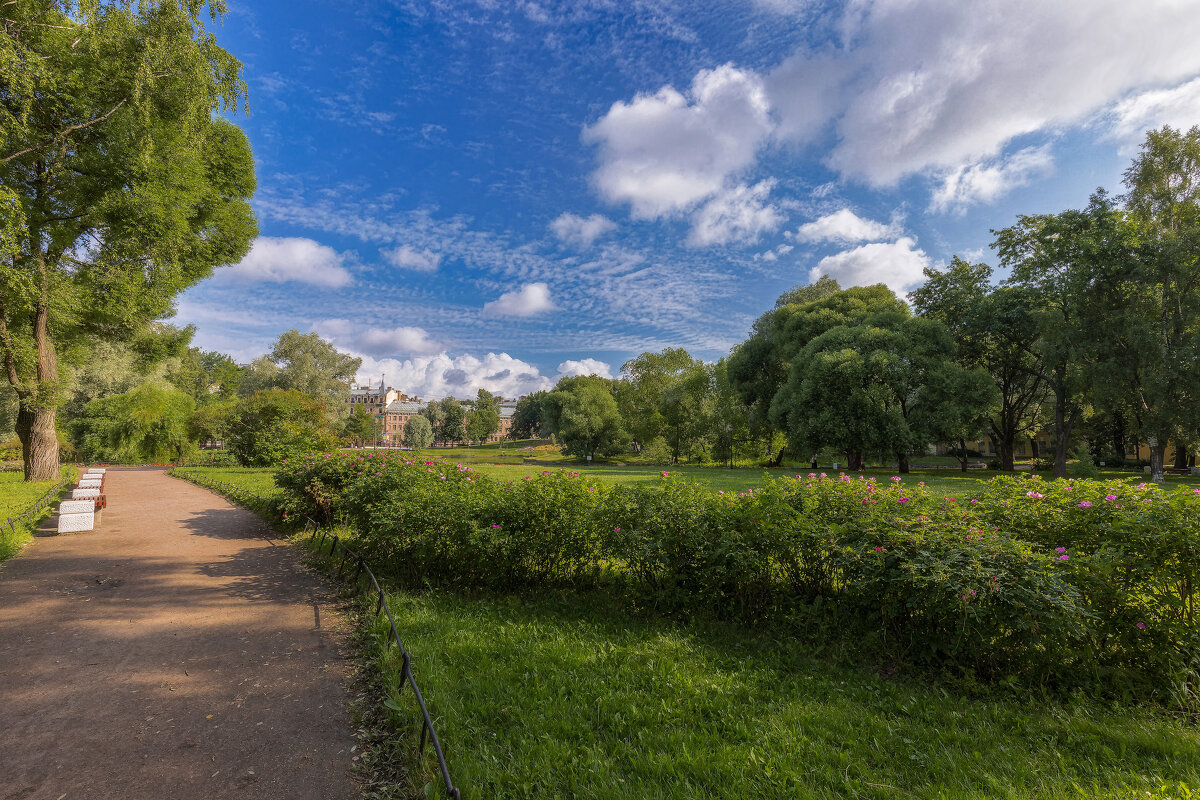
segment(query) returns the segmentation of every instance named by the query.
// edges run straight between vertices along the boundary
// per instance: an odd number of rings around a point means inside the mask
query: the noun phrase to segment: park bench
[[[81,478],[77,488],[72,490],[70,499],[62,501],[59,506],[58,533],[94,530],[100,523],[101,513],[106,506],[106,497],[103,492],[105,473],[104,469],[89,469]]]

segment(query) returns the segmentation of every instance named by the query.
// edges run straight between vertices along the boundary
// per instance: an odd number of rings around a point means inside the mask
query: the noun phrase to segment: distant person
[[[818,465],[818,460],[815,454],[811,459],[811,469],[816,470]]]

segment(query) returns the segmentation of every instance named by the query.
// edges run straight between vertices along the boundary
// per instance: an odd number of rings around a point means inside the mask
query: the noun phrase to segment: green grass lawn
[[[0,523],[5,524],[0,530],[0,563],[19,552],[30,539],[35,520],[31,519],[24,525],[18,523],[15,532],[6,524],[8,519],[17,517],[35,504],[44,494],[55,486],[58,481],[48,481],[28,483],[24,481],[23,473],[19,471],[0,472]],[[61,469],[64,476],[73,476],[77,474],[73,467],[64,465]],[[38,519],[52,512],[54,507],[52,503]]]
[[[210,467],[187,466],[174,469],[181,477],[190,474],[210,480],[226,482],[269,499],[280,492],[274,481],[274,468]]]
[[[1200,729],[1148,709],[1108,708],[1085,701],[1065,705],[1002,696],[969,698],[950,688],[892,679],[833,664],[798,644],[769,635],[638,620],[589,601],[506,599],[392,592],[391,605],[444,746],[452,775],[467,797],[516,798],[894,798],[1191,798],[1200,781]],[[436,781],[431,758],[424,780]]]
[[[1067,703],[1015,696],[1003,689],[966,692],[955,686],[889,677],[837,663],[836,653],[822,652],[767,630],[751,631],[701,624],[684,625],[632,616],[606,596],[524,598],[391,590],[389,600],[447,754],[451,774],[468,797],[525,798],[843,798],[1134,798],[1176,800],[1200,796],[1200,727],[1156,708],[1109,707],[1086,699]],[[272,491],[271,470],[207,469],[193,471],[261,493]],[[438,784],[429,752],[416,785]],[[414,738],[417,715],[411,708],[396,720]],[[961,488],[977,477],[944,477],[946,487]],[[629,468],[597,468],[616,481]],[[624,480],[650,479],[641,470],[624,474]]]

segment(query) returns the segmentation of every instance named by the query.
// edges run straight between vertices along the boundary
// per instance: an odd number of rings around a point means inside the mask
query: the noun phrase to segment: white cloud
[[[755,242],[762,233],[776,230],[785,218],[777,207],[765,202],[774,184],[774,180],[764,180],[753,186],[737,186],[723,191],[704,204],[693,216],[691,232],[687,243],[692,246],[704,246],[734,242]]]
[[[426,330],[416,327],[399,327],[391,328],[365,327],[345,319],[327,319],[313,324],[315,331],[339,347],[352,350],[357,354],[366,354],[375,356],[403,354],[421,355],[439,352],[442,346],[431,340]]]
[[[936,0],[879,0],[851,4],[843,21],[843,47],[817,56],[802,53],[780,64],[766,80],[770,101],[781,117],[781,135],[808,144],[832,128],[837,140],[828,163],[845,176],[860,178],[873,185],[889,185],[909,174],[953,170],[997,158],[1016,137],[1078,124],[1137,90],[1177,86],[1200,73],[1200,15],[1194,2],[1106,0],[990,0],[950,4]]]
[[[923,250],[916,248],[914,239],[904,236],[894,242],[867,244],[823,258],[810,272],[809,279],[813,283],[823,275],[833,276],[843,287],[884,284],[898,294],[905,292],[924,280],[923,269],[930,265],[930,260]]]
[[[941,186],[931,196],[930,210],[936,212],[954,211],[963,212],[966,207],[975,203],[991,203],[1013,188],[1029,184],[1036,178],[1053,173],[1053,159],[1047,146],[1025,148],[1005,159],[962,166],[950,171],[943,177]]]
[[[483,314],[491,316],[504,316],[527,317],[556,309],[546,283],[538,282],[524,285],[521,289],[504,293],[497,300],[486,303],[483,308]]]
[[[820,242],[829,241],[841,243],[850,243],[862,241],[893,239],[901,233],[899,227],[895,222],[887,225],[860,217],[846,207],[836,212],[800,226],[795,233],[797,239],[807,242]]]
[[[550,389],[554,384],[553,380],[540,374],[538,367],[504,353],[488,353],[481,358],[469,355],[452,356],[444,352],[430,356],[419,356],[402,360],[365,357],[357,379],[362,382],[373,378],[377,383],[381,375],[386,376],[386,383],[407,394],[419,396],[423,399],[433,399],[450,396],[466,399],[475,397],[480,387],[507,398],[513,398],[536,391]]]
[[[569,213],[563,213],[550,224],[551,229],[558,239],[566,244],[584,249],[590,248],[596,239],[612,231],[617,227],[615,223],[600,214],[594,214],[586,218]]]
[[[573,376],[595,375],[610,380],[613,376],[611,366],[605,362],[590,358],[579,360],[566,360],[557,366],[558,378]]]
[[[727,64],[712,70],[700,70],[686,96],[668,85],[653,94],[639,94],[628,103],[617,101],[603,117],[583,131],[583,142],[598,145],[600,165],[592,177],[602,197],[612,203],[629,203],[635,219],[653,219],[685,211],[720,191],[729,179],[753,164],[758,149],[773,129],[767,98],[759,75]]]
[[[438,267],[441,260],[441,255],[429,249],[419,250],[413,248],[408,245],[402,245],[395,248],[384,248],[379,251],[382,257],[391,265],[399,268],[430,272],[435,271]]]
[[[213,277],[218,280],[242,283],[282,282],[296,282],[332,288],[345,287],[353,282],[352,276],[343,265],[344,256],[332,248],[307,238],[258,237],[250,251],[240,263],[218,270]]]
[[[1134,149],[1142,143],[1145,131],[1167,125],[1185,131],[1200,123],[1200,77],[1171,89],[1156,89],[1129,97],[1116,104],[1112,111],[1113,120],[1111,134],[1128,149]]]

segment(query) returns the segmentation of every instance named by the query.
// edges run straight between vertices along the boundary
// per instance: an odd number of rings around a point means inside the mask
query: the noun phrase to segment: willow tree
[[[244,255],[257,230],[248,202],[255,188],[253,161],[245,134],[216,114],[237,111],[246,97],[240,62],[220,47],[204,26],[225,12],[221,1],[155,0],[128,1],[25,0],[0,4],[0,350],[1,368],[20,401],[16,429],[22,445],[27,480],[56,478],[58,466],[56,412],[66,398],[59,356],[89,340],[127,338],[148,322],[170,314],[176,294]]]

